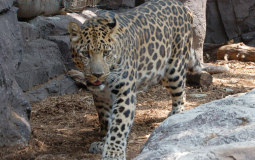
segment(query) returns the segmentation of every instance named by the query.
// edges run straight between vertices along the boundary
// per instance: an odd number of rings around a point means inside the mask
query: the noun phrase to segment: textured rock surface
[[[69,42],[70,44],[70,40],[69,36],[50,36],[48,37],[47,38],[47,39],[57,44],[58,47],[61,54],[61,58],[66,68],[66,70],[72,69],[75,68],[74,64],[72,60],[70,48]]]
[[[228,37],[225,31],[225,29],[223,23],[221,19],[221,16],[218,9],[218,5],[216,0],[209,0],[207,1],[206,16],[206,21],[207,25],[206,32],[206,37],[205,42],[208,43],[220,43],[228,41]]]
[[[77,12],[81,11],[88,6],[93,7],[94,7],[102,0],[64,0],[66,1],[62,1],[64,2],[65,10],[71,12]]]
[[[31,18],[35,17],[39,15],[43,15],[46,16],[58,14],[64,11],[64,4],[59,0],[16,0],[14,4],[15,6],[15,7],[19,8],[18,13],[18,17],[21,18]]]
[[[136,6],[136,0],[122,0],[122,5],[124,6],[131,7],[132,8]]]
[[[21,28],[22,33],[23,41],[26,42],[32,41],[37,39],[40,38],[40,33],[38,29],[35,25],[30,24],[26,22],[19,22],[19,24]]]
[[[148,140],[143,147],[142,152],[135,160],[161,159],[182,160],[195,160],[199,159],[203,160],[218,159],[226,160],[230,159],[247,160],[255,160],[255,109],[255,90],[238,97],[232,97],[207,103],[189,111],[185,111],[181,114],[172,116],[167,119],[157,128],[153,132]]]
[[[0,0],[0,13],[8,10],[12,7],[13,1],[14,0]]]
[[[36,29],[40,31],[40,37],[43,38],[47,38],[47,36],[51,36],[58,35],[58,36],[63,35],[68,35],[67,26],[68,23],[72,21],[75,22],[79,24],[81,24],[82,23],[75,19],[70,16],[64,15],[60,15],[52,17],[47,17],[39,16],[34,19],[28,22],[38,28]]]
[[[42,39],[39,39],[25,44],[21,63],[15,77],[19,85],[23,90],[23,91],[27,91],[33,87],[33,86],[45,83],[49,81],[50,79],[55,77],[63,73],[64,73],[64,65],[61,58],[61,54],[57,45],[53,42]]]
[[[255,11],[255,1],[245,0],[234,0],[230,1],[220,0],[208,0],[207,5],[207,9],[206,14],[207,18],[207,22],[206,37],[205,42],[208,43],[222,43],[227,41],[231,39],[235,39],[238,41],[243,41],[242,37],[244,37],[241,35],[251,32],[250,34],[255,35],[254,30],[255,32],[255,21],[254,17]],[[254,46],[254,43],[249,42],[254,40],[254,38],[247,42],[245,43]]]
[[[23,145],[27,144],[31,130],[28,118],[30,115],[31,108],[21,88],[17,84],[14,77],[19,65],[21,61],[23,45],[23,42],[19,25],[16,12],[17,10],[7,5],[7,8],[0,11],[0,47],[0,111],[0,146],[13,145]],[[0,0],[0,5],[2,8],[1,4],[9,4],[4,1]]]
[[[27,100],[31,102],[37,102],[46,98],[50,96],[56,96],[61,95],[70,94],[76,91],[77,91],[77,87],[74,81],[65,75],[61,75],[56,78],[42,85],[38,88],[39,87],[35,87],[31,89],[27,92],[26,93]]]
[[[53,17],[43,17],[39,16],[34,19],[29,21],[29,23],[25,22],[19,22],[22,30],[23,39],[25,43],[22,58],[17,72],[15,77],[19,85],[25,93],[28,101],[31,102],[36,102],[44,99],[48,97],[48,96],[69,94],[75,92],[77,88],[75,83],[70,77],[64,76],[66,70],[75,68],[75,67],[71,59],[71,53],[69,47],[69,38],[67,30],[67,24],[71,21],[82,24],[87,18],[91,16],[93,12],[86,14],[88,11],[80,15],[74,13],[67,15],[60,15]]]
[[[119,9],[122,4],[122,0],[100,0],[102,1],[98,4],[101,5],[100,8],[105,9],[114,10]]]
[[[46,98],[49,96],[54,96],[68,94],[75,92],[77,89],[75,82],[69,77],[65,75],[67,69],[74,68],[69,47],[69,39],[67,29],[67,24],[71,21],[82,24],[86,19],[96,15],[91,11],[84,11],[80,15],[73,13],[66,15],[61,15],[53,17],[42,17],[40,16],[27,22],[18,22],[17,15],[17,9],[12,8],[12,1],[0,0],[0,74],[0,146],[8,146],[18,144],[23,145],[27,144],[31,130],[29,120],[31,109],[29,102],[35,102]]]

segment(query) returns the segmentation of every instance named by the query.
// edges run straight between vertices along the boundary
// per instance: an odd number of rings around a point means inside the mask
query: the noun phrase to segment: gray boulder
[[[242,35],[248,33],[255,37],[255,21],[254,17],[255,11],[254,9],[255,1],[245,0],[240,1],[240,0],[225,1],[223,0],[207,0],[207,8],[206,15],[207,23],[206,36],[205,43],[222,43],[232,39],[236,39],[236,42],[241,41],[246,41],[245,43],[250,45],[255,46],[254,43],[249,43],[254,40],[254,38],[250,39],[247,43],[247,39],[241,39],[246,36]]]
[[[28,118],[30,117],[31,108],[22,90],[18,85],[15,79],[15,74],[21,61],[23,46],[23,42],[19,25],[17,18],[17,9],[11,7],[9,3],[10,1],[0,0],[0,35],[0,100],[0,146],[13,145],[23,145],[27,144],[31,130]]]
[[[99,4],[100,8],[105,9],[112,10],[116,10],[120,8],[122,4],[122,0],[101,0],[101,2]]]
[[[223,23],[221,19],[221,14],[219,13],[217,0],[207,0],[206,17],[206,22],[207,26],[206,27],[206,35],[205,42],[208,43],[216,43],[216,44],[225,42],[229,40],[229,39],[226,33]]]
[[[70,42],[67,30],[67,24],[72,21],[80,24],[93,14],[91,11],[88,16],[85,12],[80,15],[74,13],[67,15],[60,15],[52,17],[46,17],[40,16],[28,22],[19,22],[22,32],[24,43],[24,49],[21,61],[18,70],[15,75],[16,80],[19,85],[25,93],[28,101],[31,102],[36,102],[44,99],[50,96],[54,96],[68,94],[75,92],[77,89],[75,82],[69,77],[64,75],[66,72],[66,70],[75,69],[74,63],[71,58],[71,54],[69,46],[69,42]]]
[[[128,7],[132,8],[136,6],[136,1],[138,0],[122,0],[122,5]]]
[[[24,43],[32,41],[40,38],[40,33],[38,29],[35,25],[30,24],[26,22],[19,22],[19,26],[20,24],[22,34],[23,40]]]
[[[63,73],[64,73],[64,65],[61,58],[61,54],[57,45],[54,43],[50,41],[42,39],[39,39],[25,44],[24,47],[23,55],[22,60],[16,73],[15,78],[19,85],[23,90],[23,91],[27,91],[33,87],[33,86],[45,83],[49,81],[50,79],[55,77]]]
[[[70,40],[69,36],[48,36],[47,39],[57,44],[58,47],[61,54],[61,58],[66,68],[66,70],[72,69],[75,68],[74,64],[72,60],[70,48]]]
[[[78,0],[80,1],[72,0],[66,0],[64,1],[63,1],[65,8],[66,11],[71,12],[79,12],[83,10],[85,7],[87,10],[87,6],[94,7],[102,0],[92,0],[94,1],[88,0]]]
[[[39,16],[34,19],[29,21],[30,24],[36,26],[37,30],[41,31],[40,32],[40,38],[46,38],[49,36],[59,36],[68,35],[67,26],[68,23],[72,21],[73,22],[75,22],[81,25],[82,23],[76,19],[69,15],[56,15],[58,16],[51,17],[47,17]]]
[[[77,87],[75,81],[74,81],[69,77],[64,74],[63,74],[55,78],[47,82],[48,83],[41,84],[39,88],[37,87],[33,88],[26,92],[26,96],[28,101],[31,102],[37,102],[46,98],[50,96],[57,96],[61,95],[70,94],[76,91],[77,91]]]
[[[47,16],[59,14],[64,11],[64,5],[62,1],[58,0],[15,0],[14,6],[18,8],[19,8],[18,13],[19,14],[17,14],[19,18],[30,18],[35,17],[39,15],[42,15]]]
[[[5,12],[3,11],[7,11],[12,7],[13,1],[14,0],[0,0],[0,13]]]
[[[232,97],[214,101],[200,106],[196,108],[168,118],[157,128],[153,132],[147,142],[143,146],[141,154],[133,159],[136,160],[162,159],[181,160],[217,160],[215,159],[224,160],[232,159],[241,160],[255,160],[255,102],[255,90],[252,91],[243,95],[236,97]]]
[[[49,96],[55,96],[73,93],[78,89],[74,81],[69,77],[65,75],[67,69],[75,69],[74,65],[71,59],[71,54],[69,48],[69,39],[67,29],[67,24],[72,21],[80,24],[85,21],[87,17],[93,16],[91,11],[87,16],[85,11],[82,15],[73,14],[65,15],[61,15],[53,17],[42,17],[40,16],[28,22],[18,22],[17,15],[17,9],[12,7],[13,1],[7,0],[0,0],[0,74],[0,146],[21,145],[26,145],[28,141],[31,130],[29,120],[31,109],[29,102],[34,102],[45,99]]]

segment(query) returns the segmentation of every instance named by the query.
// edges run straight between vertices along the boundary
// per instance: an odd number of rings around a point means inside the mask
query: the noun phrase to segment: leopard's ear
[[[106,24],[111,30],[109,34],[111,38],[115,41],[119,38],[119,34],[120,36],[123,31],[124,33],[123,27],[120,26],[118,20],[115,18],[109,19],[109,22]]]
[[[112,18],[114,19],[109,19],[109,21],[106,25],[111,28],[114,29],[117,27],[117,23],[116,18]]]
[[[76,42],[81,39],[81,28],[77,23],[73,22],[69,22],[67,28],[68,31],[70,35],[70,39],[72,42]]]

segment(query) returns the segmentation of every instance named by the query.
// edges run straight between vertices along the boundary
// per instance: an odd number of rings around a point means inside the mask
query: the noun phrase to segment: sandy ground
[[[91,94],[84,89],[80,89],[77,93],[56,97],[51,97],[37,103],[32,104],[32,116],[31,121],[32,133],[29,145],[21,148],[2,148],[0,151],[0,159],[6,159],[25,160],[29,159],[42,160],[59,159],[82,160],[95,160],[100,159],[101,154],[92,154],[88,152],[91,143],[99,140],[99,125],[96,111],[93,102]],[[154,86],[147,91],[138,94],[137,108],[134,123],[130,134],[128,138],[128,143],[126,152],[127,159],[131,159],[138,155],[141,148],[148,138],[153,130],[166,118],[171,109],[171,101],[169,93],[162,85],[159,84]],[[255,63],[251,62],[226,61],[219,61],[213,64],[223,65],[227,65],[231,68],[229,72],[213,75],[213,83],[204,93],[198,86],[187,86],[186,90],[187,94],[187,100],[186,109],[188,110],[208,102],[226,97],[228,95],[250,91],[255,87]],[[194,94],[204,94],[204,97],[194,97]]]

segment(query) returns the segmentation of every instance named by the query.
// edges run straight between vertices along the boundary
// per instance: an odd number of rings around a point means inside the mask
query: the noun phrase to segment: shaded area
[[[0,103],[0,147],[8,145],[12,146],[15,145],[26,145],[29,139],[29,135],[31,131],[30,125],[28,120],[30,116],[31,109],[30,105],[26,99],[24,93],[18,85],[14,77],[21,60],[22,54],[22,47],[23,43],[21,35],[21,31],[16,17],[16,8],[11,7],[7,1],[0,1],[0,39]],[[7,8],[1,8],[5,6]],[[8,21],[5,20],[8,19]]]

